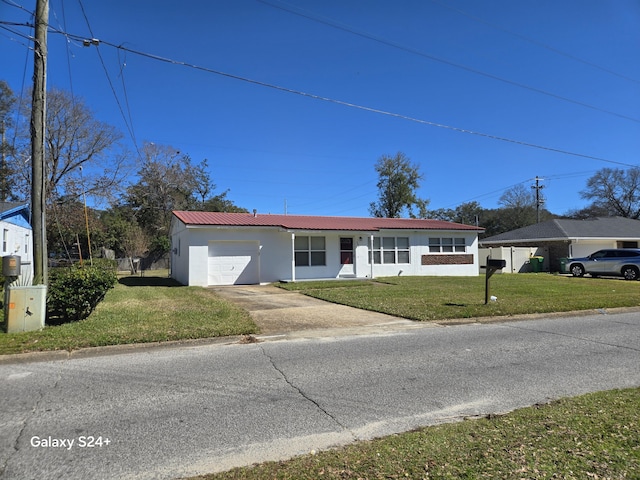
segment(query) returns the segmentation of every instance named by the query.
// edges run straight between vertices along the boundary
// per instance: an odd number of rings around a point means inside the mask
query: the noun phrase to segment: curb
[[[171,349],[212,345],[218,345],[240,343],[243,337],[242,335],[234,336],[217,337],[202,339],[181,340],[162,342],[128,344],[81,348],[76,350],[62,350],[42,351],[14,354],[0,355],[0,365],[33,363],[38,362],[48,362],[116,355],[164,349]]]
[[[245,335],[231,336],[161,342],[129,344],[83,348],[69,351],[65,350],[41,351],[16,354],[0,355],[0,365],[58,361],[133,353],[149,350],[170,349],[211,345],[220,345],[241,344],[246,337]],[[620,308],[582,310],[576,311],[527,314],[509,316],[481,317],[441,320],[434,322],[416,322],[416,327],[425,326],[440,327],[477,324],[504,323],[514,321],[534,320],[542,318],[575,317],[640,312],[640,307],[618,307]],[[328,328],[319,330],[302,330],[298,332],[285,332],[263,335],[257,334],[251,335],[260,341],[271,340],[284,340],[288,338],[312,337],[319,337],[321,332],[329,334],[337,329]],[[345,328],[353,334],[357,333],[358,327]]]

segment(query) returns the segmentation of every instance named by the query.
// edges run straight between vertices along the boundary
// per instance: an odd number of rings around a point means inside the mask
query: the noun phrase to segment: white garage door
[[[208,275],[208,285],[255,284],[259,283],[259,243],[252,241],[218,241],[220,242],[209,242]]]

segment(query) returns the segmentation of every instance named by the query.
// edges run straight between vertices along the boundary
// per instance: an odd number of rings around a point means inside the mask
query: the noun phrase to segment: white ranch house
[[[462,276],[477,276],[479,267],[478,258],[478,234],[483,228],[438,220],[338,217],[206,212],[174,211],[171,228],[171,277],[185,285],[201,286],[269,283],[279,281],[346,278],[370,278],[401,275]]]

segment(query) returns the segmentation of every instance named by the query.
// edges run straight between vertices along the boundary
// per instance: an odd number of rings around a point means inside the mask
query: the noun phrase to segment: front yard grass
[[[72,350],[87,347],[193,339],[257,333],[258,328],[247,312],[203,288],[179,286],[166,278],[150,278],[128,277],[120,280],[114,289],[108,291],[104,299],[86,320],[48,327],[41,331],[9,334],[0,333],[0,354],[6,354],[48,350]]]
[[[640,388],[595,393],[517,410],[508,414],[422,428],[418,430],[295,458],[289,461],[272,462],[199,478],[208,480],[309,479],[502,479],[640,479]]]
[[[337,281],[282,283],[280,287],[332,302],[416,320],[425,321],[482,317],[511,316],[515,315],[640,306],[640,282],[625,281],[620,279],[578,278],[547,274],[495,274],[490,279],[490,292],[498,299],[485,305],[485,276],[469,277],[388,277],[375,279],[371,281]]]
[[[640,306],[640,283],[615,279],[576,278],[545,274],[522,274],[514,275],[496,274],[491,279],[491,292],[498,300],[484,305],[485,277],[389,277],[366,281],[337,281],[282,283],[281,287],[332,302],[421,321],[442,321],[456,319],[509,316],[525,314]],[[108,292],[104,300],[86,320],[55,326],[47,326],[43,331],[12,334],[0,333],[0,354],[48,350],[72,350],[86,347],[192,339],[257,333],[258,329],[247,312],[203,288],[178,286],[169,279],[160,277],[124,277],[116,287]]]

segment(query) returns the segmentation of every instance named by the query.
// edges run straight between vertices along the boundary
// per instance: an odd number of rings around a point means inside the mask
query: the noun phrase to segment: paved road
[[[640,314],[630,313],[480,325],[476,324],[328,338],[307,338],[242,345],[214,345],[152,350],[119,355],[46,362],[0,365],[0,477],[5,479],[174,478],[220,470],[267,459],[279,459],[317,449],[387,434],[447,420],[504,411],[560,397],[599,390],[640,385]],[[102,446],[87,447],[90,437],[102,437]]]

